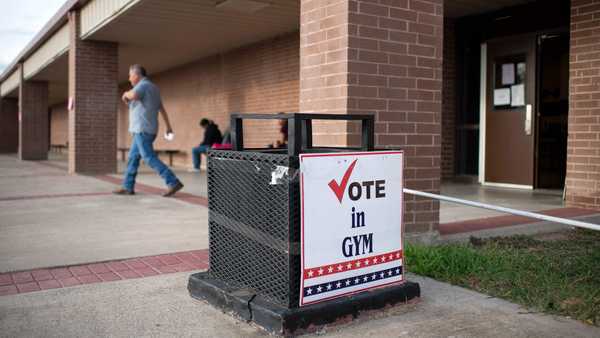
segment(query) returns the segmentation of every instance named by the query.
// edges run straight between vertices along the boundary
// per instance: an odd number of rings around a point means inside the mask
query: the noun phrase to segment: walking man
[[[146,70],[141,66],[136,64],[131,66],[129,70],[129,80],[134,89],[124,93],[122,99],[129,107],[129,131],[133,137],[129,153],[127,169],[124,178],[122,187],[113,192],[119,195],[131,195],[135,193],[134,186],[141,158],[150,167],[163,178],[168,188],[163,196],[170,197],[183,188],[183,185],[170,169],[160,160],[154,151],[153,144],[158,132],[158,117],[159,111],[164,119],[167,127],[167,133],[172,133],[172,128],[166,111],[163,105],[158,87],[146,77]]]

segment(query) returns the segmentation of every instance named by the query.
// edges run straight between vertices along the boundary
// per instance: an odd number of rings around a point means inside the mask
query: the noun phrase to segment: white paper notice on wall
[[[515,83],[515,67],[513,63],[508,63],[506,64],[502,64],[502,85],[511,85]]]
[[[382,151],[376,152],[310,154],[300,154],[301,170],[300,188],[301,192],[301,271],[300,306],[311,304],[371,289],[404,281],[402,229],[403,205],[403,151]]]
[[[509,105],[511,102],[511,90],[508,88],[501,88],[499,89],[495,89],[494,92],[494,106],[500,106]]]
[[[524,84],[519,84],[517,85],[512,85],[511,88],[511,106],[514,107],[519,107],[525,105],[524,90]]]

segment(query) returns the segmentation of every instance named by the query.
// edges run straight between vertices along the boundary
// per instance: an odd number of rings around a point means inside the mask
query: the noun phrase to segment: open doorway
[[[539,36],[538,43],[538,71],[537,102],[536,140],[535,189],[563,189],[565,180],[567,148],[569,65],[569,34],[548,34]]]

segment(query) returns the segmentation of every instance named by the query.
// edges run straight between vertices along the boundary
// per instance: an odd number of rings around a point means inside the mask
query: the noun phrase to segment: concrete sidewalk
[[[134,196],[115,196],[110,193],[117,186],[92,177],[68,174],[63,170],[33,162],[21,162],[11,156],[0,156],[0,272],[16,271],[44,267],[51,267],[159,254],[208,248],[207,211],[205,207],[155,195],[140,193]]]
[[[0,337],[90,337],[95,336],[128,337],[257,337],[267,336],[264,332],[218,311],[206,304],[189,297],[186,288],[188,273],[134,280],[114,282],[10,296],[0,297]],[[426,278],[408,276],[421,284],[423,297],[420,303],[394,308],[370,320],[361,319],[353,323],[324,330],[316,336],[335,337],[548,337],[600,337],[600,328],[590,326],[565,318],[533,313],[514,304]]]

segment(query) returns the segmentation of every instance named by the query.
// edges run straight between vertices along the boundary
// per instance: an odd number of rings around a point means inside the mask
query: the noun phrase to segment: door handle
[[[527,104],[526,107],[525,117],[525,121],[524,130],[526,135],[531,135],[532,115],[532,106],[531,104]]]

